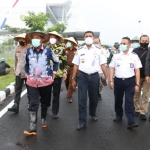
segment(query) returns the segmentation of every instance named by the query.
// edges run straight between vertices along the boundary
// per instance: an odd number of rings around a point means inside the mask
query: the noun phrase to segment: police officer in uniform
[[[120,121],[122,119],[123,115],[123,109],[122,107],[124,94],[125,92],[125,113],[128,119],[128,124],[127,128],[130,129],[139,126],[135,123],[134,108],[134,100],[133,102],[135,92],[138,92],[139,90],[140,76],[140,72],[139,68],[143,67],[142,66],[139,58],[137,54],[129,52],[130,44],[131,46],[130,40],[128,37],[124,37],[121,42],[120,49],[121,52],[117,54],[114,54],[114,55],[111,62],[109,66],[110,68],[110,88],[112,89],[114,88],[115,103],[115,107],[116,117],[114,120],[116,122]],[[115,70],[115,77],[113,82],[113,76]]]
[[[88,91],[89,99],[89,113],[93,121],[97,121],[96,110],[98,102],[99,86],[99,75],[98,71],[100,70],[100,66],[101,67],[104,74],[106,80],[107,80],[106,61],[106,60],[103,54],[102,56],[99,49],[100,48],[93,45],[94,34],[92,31],[88,31],[84,33],[84,37],[86,45],[77,50],[77,51],[73,60],[74,67],[73,70],[73,74],[72,81],[73,79],[72,85],[75,90],[76,86],[76,81],[77,79],[78,87],[78,97],[79,117],[79,125],[77,126],[77,130],[80,130],[85,128],[86,127],[87,111],[87,93]]]

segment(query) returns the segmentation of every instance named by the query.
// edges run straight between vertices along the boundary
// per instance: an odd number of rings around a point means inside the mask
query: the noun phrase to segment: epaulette
[[[95,45],[96,48],[101,49],[100,47],[96,46]]]
[[[77,49],[78,50],[80,50],[84,47],[82,46]]]

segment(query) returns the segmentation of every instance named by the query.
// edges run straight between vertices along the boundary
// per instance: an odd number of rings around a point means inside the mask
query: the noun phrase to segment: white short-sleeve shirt
[[[97,72],[99,72],[101,68],[100,65],[105,64],[106,64],[106,59],[104,55],[102,54],[101,53],[100,48],[96,47],[98,46],[92,45],[89,50],[86,45],[84,46],[77,50],[77,51],[72,62],[74,64],[78,66],[79,66],[79,70],[84,72],[90,74]]]
[[[119,78],[127,78],[131,77],[135,75],[135,69],[140,68],[142,68],[142,65],[140,60],[137,54],[133,52],[129,52],[126,54],[125,54],[122,52],[115,54],[114,55],[112,59],[110,65],[109,63],[109,67],[111,67],[115,68],[115,76]]]

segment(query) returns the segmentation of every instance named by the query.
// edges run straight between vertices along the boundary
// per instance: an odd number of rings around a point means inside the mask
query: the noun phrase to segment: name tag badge
[[[130,68],[134,68],[134,64],[132,63],[130,63]]]
[[[92,66],[96,65],[95,64],[95,60],[92,61]]]
[[[81,59],[81,62],[84,63],[86,61],[83,59]]]

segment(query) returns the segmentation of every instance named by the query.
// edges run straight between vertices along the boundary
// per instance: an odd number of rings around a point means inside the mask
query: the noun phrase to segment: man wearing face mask
[[[37,31],[29,33],[26,36],[27,41],[31,41],[33,46],[33,47],[28,48],[26,56],[25,70],[27,75],[27,80],[26,84],[28,85],[30,99],[29,108],[30,123],[29,130],[25,131],[24,130],[24,134],[29,135],[36,135],[37,131],[37,114],[40,102],[41,104],[41,120],[42,128],[48,127],[47,126],[46,120],[47,110],[50,105],[51,93],[52,84],[54,80],[56,72],[57,72],[58,68],[58,58],[50,48],[47,48],[42,44],[48,42],[50,36],[38,30]],[[54,61],[53,62],[53,71],[51,68],[50,64],[50,60]]]
[[[99,48],[100,48],[100,50],[101,54],[105,56],[105,57],[107,61],[107,51],[105,49],[101,48],[101,42],[99,38],[94,38],[94,40],[93,44]],[[99,91],[99,100],[102,100],[101,92],[103,87],[104,86],[102,81],[104,81],[104,76],[101,68],[100,67],[99,74],[100,78]]]
[[[67,57],[67,63],[68,67],[67,72],[67,78],[65,82],[67,91],[67,95],[68,103],[72,103],[72,95],[74,91],[73,87],[72,89],[72,84],[73,68],[74,64],[72,62],[74,56],[77,50],[76,48],[77,44],[74,38],[72,37],[68,37],[70,38],[65,38],[64,40],[66,44],[66,49],[65,49]]]
[[[21,97],[22,87],[24,83],[25,81],[26,83],[26,74],[24,68],[25,62],[25,58],[28,46],[27,47],[27,42],[25,38],[26,34],[27,33],[22,33],[24,34],[20,34],[14,37],[14,40],[18,42],[19,42],[19,46],[17,46],[15,54],[15,64],[14,68],[15,82],[15,88],[14,105],[10,108],[8,108],[8,111],[15,112],[15,113],[19,113],[19,106]],[[29,95],[28,93],[28,87],[26,84],[27,90],[27,95]],[[28,102],[29,100],[29,96],[28,97]]]
[[[142,64],[142,68],[140,68],[140,91],[137,93],[135,93],[134,99],[135,115],[138,116],[140,115],[140,119],[143,120],[147,120],[146,114],[147,114],[149,102],[148,99],[149,101],[149,96],[150,84],[146,82],[145,78],[146,78],[147,75],[145,75],[145,66],[147,54],[148,53],[149,37],[146,35],[142,35],[140,38],[140,47],[137,48],[132,51],[134,52],[138,55],[140,59]],[[141,91],[143,92],[142,95],[142,99],[140,99],[141,95]]]
[[[139,43],[139,39],[136,35],[132,40],[131,38],[131,46],[129,50],[129,52],[132,52],[134,49],[139,47],[140,46]]]
[[[78,84],[78,97],[79,117],[79,125],[77,126],[77,130],[80,130],[85,128],[86,127],[87,113],[87,92],[89,96],[89,113],[93,121],[97,121],[96,110],[98,102],[99,84],[99,74],[100,66],[104,74],[106,81],[107,79],[106,61],[105,56],[101,54],[100,49],[93,44],[94,37],[94,33],[92,31],[88,31],[84,33],[84,38],[86,45],[78,49],[76,53],[72,62],[74,64],[72,80],[72,85],[75,90],[76,86],[76,80]]]
[[[61,88],[62,79],[63,77],[63,81],[65,81],[67,77],[66,72],[67,74],[67,58],[64,48],[61,44],[63,41],[63,40],[62,36],[55,31],[48,33],[50,37],[49,42],[49,46],[58,57],[59,59],[59,65],[58,70],[55,77],[54,82],[52,85],[53,89],[53,93],[52,110],[52,117],[53,119],[57,119],[59,117],[57,116],[59,109],[59,100]]]
[[[114,89],[115,105],[115,109],[116,117],[114,120],[116,122],[121,121],[121,120],[123,116],[123,102],[124,92],[125,94],[125,113],[127,117],[128,121],[127,129],[131,129],[139,126],[135,123],[134,108],[134,101],[133,103],[134,94],[135,92],[139,92],[140,82],[140,72],[139,68],[143,67],[142,66],[140,61],[138,55],[132,52],[131,54],[129,51],[130,45],[130,39],[127,37],[123,37],[121,43],[119,50],[120,48],[120,53],[114,55],[109,65],[110,69],[110,88],[113,89]],[[115,71],[115,77],[113,81],[113,79],[114,73]]]

